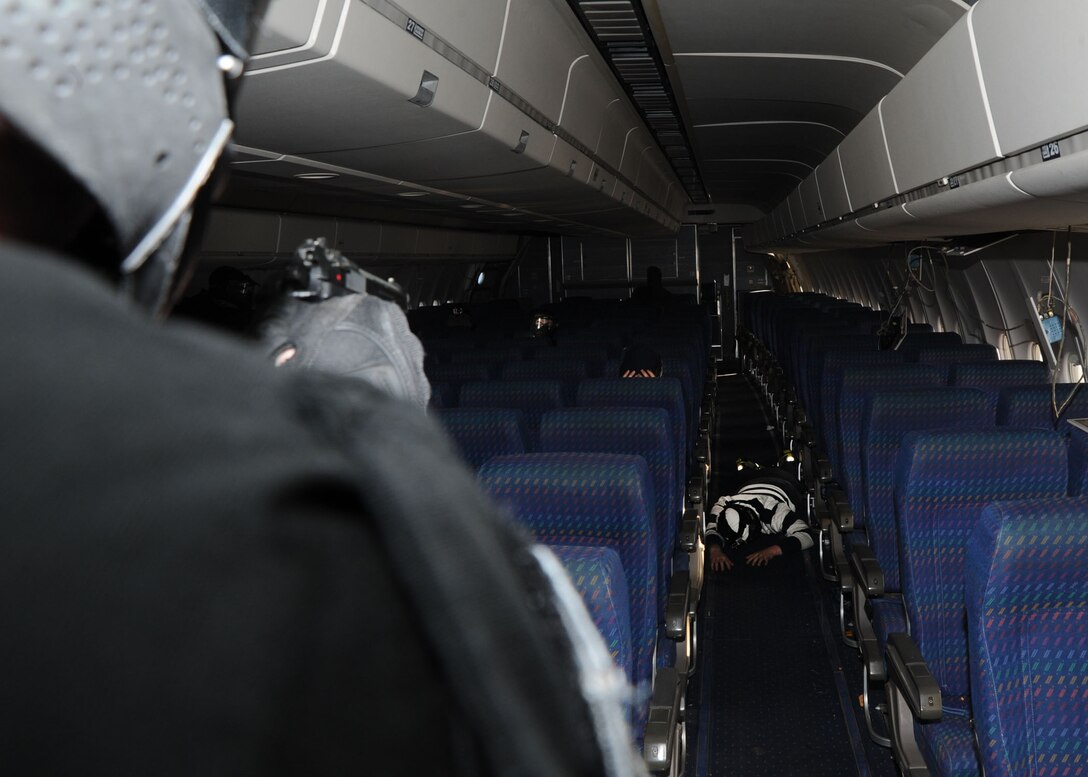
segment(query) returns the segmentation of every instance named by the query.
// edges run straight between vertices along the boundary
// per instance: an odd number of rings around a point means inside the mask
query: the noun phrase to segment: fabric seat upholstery
[[[1088,498],[998,503],[986,508],[975,530],[967,555],[966,596],[974,718],[982,760],[988,777],[1034,774],[1082,774],[1088,771],[1088,693],[1088,563]]]
[[[904,442],[896,475],[896,506],[900,529],[903,595],[913,636],[942,692],[946,720],[918,727],[922,748],[938,760],[929,764],[943,776],[942,768],[956,769],[946,774],[977,774],[963,766],[974,758],[971,739],[956,734],[957,712],[965,715],[970,690],[964,595],[965,559],[970,538],[984,507],[994,501],[1051,498],[1065,494],[1067,471],[1065,444],[1058,433],[1033,430],[999,430],[978,432],[911,432]]]

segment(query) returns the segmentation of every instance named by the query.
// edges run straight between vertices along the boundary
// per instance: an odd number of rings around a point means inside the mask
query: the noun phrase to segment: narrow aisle
[[[844,709],[849,707],[838,654],[828,625],[822,620],[824,591],[813,562],[800,555],[779,559],[766,568],[737,567],[726,573],[710,573],[701,604],[700,635],[703,663],[688,702],[690,756],[687,774],[703,777],[730,775],[869,775],[855,722],[845,720]],[[740,375],[719,378],[718,415],[710,500],[736,489],[740,474],[733,463],[740,457],[773,466],[779,453],[756,388]]]

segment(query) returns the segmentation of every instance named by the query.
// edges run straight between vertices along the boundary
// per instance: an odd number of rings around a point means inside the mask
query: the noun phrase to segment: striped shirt
[[[796,515],[796,506],[784,490],[770,483],[755,481],[745,485],[734,495],[721,497],[711,509],[705,533],[707,543],[715,542],[724,548],[739,548],[758,534],[769,535],[779,535],[785,540],[794,540],[794,542],[779,543],[784,552],[793,544],[799,551],[813,546],[813,540],[803,519]]]

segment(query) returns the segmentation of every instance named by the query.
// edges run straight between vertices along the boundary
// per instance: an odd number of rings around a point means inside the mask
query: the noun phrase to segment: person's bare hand
[[[746,564],[754,566],[765,566],[774,558],[782,555],[782,548],[778,545],[773,545],[751,554],[746,557]]]
[[[709,550],[710,558],[710,563],[712,571],[727,571],[733,569],[733,563],[727,555],[722,550],[718,545],[711,545]]]

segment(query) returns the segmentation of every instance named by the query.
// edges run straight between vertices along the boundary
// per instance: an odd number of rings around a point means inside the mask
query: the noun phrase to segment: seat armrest
[[[831,487],[827,495],[831,520],[838,528],[840,532],[845,533],[853,531],[855,524],[854,513],[844,492],[839,487]]]
[[[889,634],[886,650],[887,679],[885,685],[889,718],[889,734],[893,755],[900,773],[909,777],[929,777],[931,770],[918,743],[915,723],[939,720],[942,715],[942,699],[940,689],[924,660],[913,638],[905,633]]]
[[[682,695],[681,675],[674,667],[657,670],[654,680],[643,746],[643,755],[647,768],[654,773],[665,773],[669,772],[673,762],[679,755],[677,750],[680,746],[680,699]]]
[[[699,472],[689,477],[686,486],[686,500],[689,505],[705,508],[706,493],[707,485],[705,472]]]
[[[943,715],[942,697],[939,685],[929,669],[915,641],[910,635],[903,633],[889,634],[886,649],[888,682],[894,684],[901,693],[915,719],[922,721],[930,721],[939,720]]]
[[[849,558],[849,564],[852,581],[852,605],[855,639],[862,658],[863,670],[869,682],[883,682],[886,678],[886,668],[884,658],[872,619],[869,603],[870,598],[884,595],[884,579],[883,572],[870,547],[864,543],[855,543]]]
[[[704,434],[700,434],[695,447],[695,460],[704,465],[708,465],[710,461],[710,452],[711,448],[709,435]]]
[[[695,509],[688,509],[684,513],[681,519],[678,539],[678,543],[680,550],[687,553],[691,553],[695,551],[701,535],[701,515],[699,511]]]
[[[862,591],[868,599],[884,595],[884,573],[870,546],[864,543],[859,543],[852,546],[850,562],[854,575],[855,582],[860,586]]]
[[[687,634],[687,620],[689,611],[690,583],[689,571],[684,570],[674,572],[670,580],[665,611],[665,634],[668,639],[675,641],[681,641],[685,639]]]

